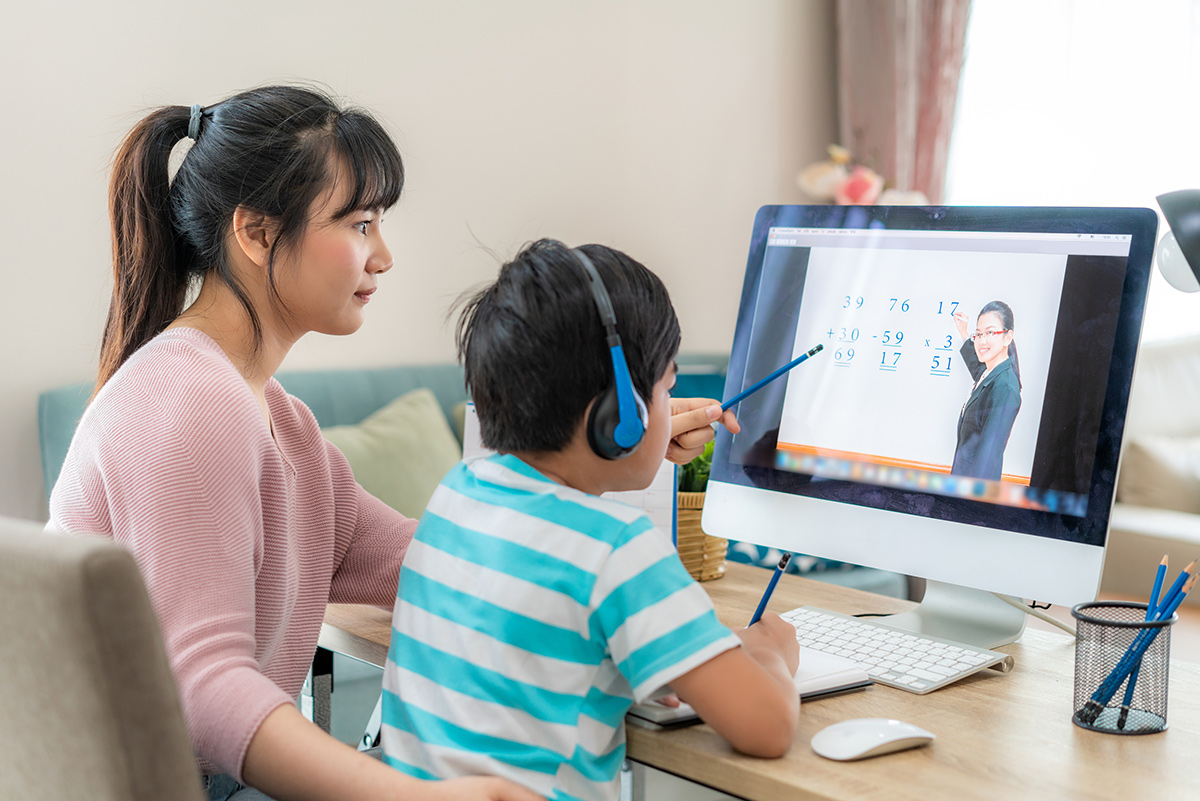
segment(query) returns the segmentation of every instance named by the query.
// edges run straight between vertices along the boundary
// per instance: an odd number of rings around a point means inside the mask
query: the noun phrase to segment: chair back
[[[157,801],[164,798],[199,801],[205,797],[184,724],[182,710],[157,623],[141,575],[131,555],[107,539],[47,533],[39,525],[0,517],[0,641],[5,651],[5,667],[0,676],[0,784],[3,797],[28,800]]]

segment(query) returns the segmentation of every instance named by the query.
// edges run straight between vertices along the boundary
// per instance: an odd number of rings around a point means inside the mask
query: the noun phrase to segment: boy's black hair
[[[499,452],[554,452],[564,449],[574,434],[590,402],[614,379],[610,352],[586,271],[571,250],[557,240],[543,239],[526,246],[502,268],[496,281],[468,299],[457,324],[458,353],[478,416],[484,446]],[[637,392],[649,402],[654,384],[663,377],[679,352],[680,328],[666,288],[653,273],[623,253],[597,244],[579,248],[594,264],[610,294],[626,360]]]

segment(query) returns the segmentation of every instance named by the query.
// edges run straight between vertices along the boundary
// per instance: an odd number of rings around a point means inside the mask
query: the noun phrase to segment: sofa
[[[309,406],[326,436],[345,453],[358,481],[372,493],[407,516],[418,517],[443,474],[461,457],[463,407],[466,400],[462,368],[452,363],[368,368],[281,372],[278,377],[282,386]],[[39,397],[38,417],[43,473],[48,495],[57,478],[75,428],[91,392],[91,384],[81,383],[49,390]],[[908,594],[907,578],[887,571],[804,556],[793,559],[791,570],[837,584],[903,598]],[[680,354],[675,396],[721,397],[727,356],[710,354]],[[729,559],[773,568],[780,553],[744,543],[730,542]]]
[[[1165,552],[1170,555],[1172,577],[1191,559],[1200,557],[1200,336],[1143,345],[1139,353],[1128,412],[1101,592],[1145,598],[1153,579],[1155,568]],[[1191,593],[1185,603],[1200,605],[1200,593]]]

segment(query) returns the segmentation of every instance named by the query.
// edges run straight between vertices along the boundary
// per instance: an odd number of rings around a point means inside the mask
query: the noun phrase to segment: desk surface
[[[1019,642],[1000,648],[1016,657],[1015,671],[1004,676],[987,670],[923,697],[877,685],[865,691],[804,703],[795,742],[789,754],[780,760],[755,759],[734,752],[722,738],[705,725],[661,733],[628,726],[629,758],[740,797],[762,801],[849,798],[894,801],[902,799],[1095,799],[1184,798],[1200,787],[1200,773],[1193,762],[1200,750],[1200,665],[1171,662],[1169,729],[1158,735],[1120,736],[1085,731],[1070,723],[1075,648],[1069,635],[1027,630]],[[930,747],[852,763],[835,763],[816,756],[807,745],[813,734],[831,723],[858,717],[891,717],[914,723],[939,735]],[[382,666],[390,633],[390,614],[372,607],[329,605],[321,635],[321,646]],[[845,613],[903,611],[911,603],[792,576],[783,577],[769,606],[773,612],[810,604]],[[725,578],[705,583],[721,619],[730,626],[743,625],[750,617],[770,574],[760,569],[729,563]]]

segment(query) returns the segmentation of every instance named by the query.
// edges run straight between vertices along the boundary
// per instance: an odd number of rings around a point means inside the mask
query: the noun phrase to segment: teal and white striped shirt
[[[501,455],[459,464],[443,480],[431,500],[404,560],[384,681],[382,743],[386,762],[419,779],[498,774],[553,800],[611,801],[619,796],[619,770],[625,754],[624,715],[634,701],[643,701],[674,679],[741,642],[716,616],[708,596],[684,569],[668,537],[653,526],[641,510],[557,484],[512,455]]]

